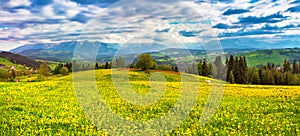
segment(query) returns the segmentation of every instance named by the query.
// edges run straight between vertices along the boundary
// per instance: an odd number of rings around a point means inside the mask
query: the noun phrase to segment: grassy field
[[[6,69],[0,68],[0,71],[7,71],[10,67],[11,66],[16,66],[16,69],[21,70],[28,70],[28,67],[22,65],[16,64],[15,64],[4,58],[1,58],[0,56],[0,64],[5,65],[7,68]]]
[[[168,135],[300,135],[300,86],[265,86],[243,85],[226,85],[222,100],[217,111],[209,122],[204,126],[199,125],[199,121],[209,95],[212,85],[204,82],[208,78],[199,77],[201,83],[196,106],[191,109],[192,110],[188,117],[183,121],[179,127],[168,133]],[[38,82],[0,83],[0,136],[11,135],[107,135],[106,132],[95,126],[93,122],[87,119],[79,104],[73,84],[71,75],[64,77],[56,78],[51,81]],[[122,99],[115,90],[112,80],[113,75],[110,70],[98,70],[95,77],[99,92],[107,105],[114,113],[128,120],[137,120],[142,121],[154,119],[160,117],[173,108],[180,94],[180,75],[173,73],[162,73],[167,83],[160,79],[155,79],[154,86],[166,85],[166,91],[159,101],[154,104],[146,106],[137,106]],[[131,71],[129,75],[130,84],[135,91],[140,94],[146,94],[151,91],[151,83],[147,80],[155,78],[142,72],[135,71]],[[126,128],[134,133],[140,131],[135,128]],[[187,95],[189,93],[193,94],[195,90],[185,90]],[[119,129],[118,126],[107,126],[113,129]],[[105,125],[105,120],[101,120],[97,122]],[[82,71],[81,75],[88,74]]]

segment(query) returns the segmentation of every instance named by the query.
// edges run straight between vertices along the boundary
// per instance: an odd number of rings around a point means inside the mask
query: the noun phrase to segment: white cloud
[[[2,37],[16,37],[16,41],[20,39],[30,37],[30,41],[50,42],[54,40],[76,40],[81,37],[75,35],[80,32],[87,33],[80,38],[109,42],[118,42],[122,43],[129,42],[153,42],[153,39],[157,38],[166,42],[171,43],[177,41],[189,43],[203,41],[207,41],[209,36],[214,38],[223,33],[235,33],[241,30],[249,31],[262,29],[261,28],[266,25],[282,27],[292,24],[297,25],[300,21],[300,14],[296,13],[284,12],[293,5],[289,5],[287,0],[279,0],[276,2],[270,2],[273,0],[261,0],[253,4],[249,3],[249,0],[236,0],[231,3],[222,3],[212,4],[208,2],[196,3],[193,1],[180,1],[177,3],[168,1],[164,2],[160,1],[144,1],[138,0],[122,1],[116,5],[108,8],[101,8],[96,5],[82,5],[72,1],[66,0],[52,0],[54,1],[50,4],[34,10],[38,10],[41,12],[36,12],[26,9],[16,9],[12,12],[0,9],[0,13],[1,23],[5,23],[18,24],[23,27],[10,28],[6,30],[0,29]],[[268,16],[279,12],[284,16],[290,16],[286,20],[275,23],[267,23],[243,25],[239,24],[239,18],[251,16],[256,17]],[[27,6],[31,6],[30,0],[12,0],[7,3],[8,7]],[[249,10],[249,12],[225,16],[222,14],[229,9],[240,9]],[[199,31],[198,37],[186,37],[179,34],[180,31]],[[231,26],[240,26],[240,28],[220,29],[213,28],[211,27],[220,23]],[[299,30],[286,30],[284,34],[291,35],[300,34]],[[244,37],[271,37],[278,34],[270,34],[268,35],[261,35],[241,36]],[[83,16],[82,22],[78,21],[74,19],[78,14]],[[106,34],[110,31],[104,28],[115,28],[115,33]],[[169,32],[159,33],[154,30],[162,30],[170,28]],[[90,18],[93,20],[85,24],[84,21]],[[123,33],[118,33],[117,31],[123,31]],[[206,21],[211,23],[202,23]],[[176,22],[171,25],[170,22]],[[238,36],[235,38],[242,38]]]
[[[12,7],[25,6],[30,6],[31,4],[30,0],[10,0],[7,5],[9,5],[7,6],[14,8]]]

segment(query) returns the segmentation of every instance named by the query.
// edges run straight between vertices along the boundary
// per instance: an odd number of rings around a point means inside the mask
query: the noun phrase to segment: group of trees
[[[231,55],[229,60],[226,64],[227,76],[227,81],[231,83],[246,84],[251,84],[272,85],[300,85],[300,60],[298,64],[296,60],[294,60],[292,66],[289,61],[285,60],[284,59],[283,66],[277,65],[273,63],[269,63],[266,65],[262,65],[262,64],[258,67],[253,67],[247,68],[246,58],[241,56],[238,60],[238,56],[234,61],[232,61],[233,56]]]
[[[255,84],[272,85],[300,85],[300,60],[298,64],[294,59],[292,66],[289,61],[285,60],[284,61],[283,66],[278,65],[276,66],[275,67],[274,63],[269,63],[266,65],[260,65],[259,68],[253,67],[248,70],[247,78],[249,79],[249,83]]]
[[[178,67],[173,65],[164,64],[158,65],[155,61],[151,56],[150,54],[146,53],[141,55],[140,55],[137,60],[137,61],[131,64],[127,64],[125,60],[121,57],[116,58],[114,61],[110,62],[106,62],[105,64],[101,64],[97,62],[95,64],[95,69],[102,69],[119,68],[138,68],[145,71],[147,73],[149,73],[149,70],[159,70],[170,71],[174,71],[178,72]]]
[[[298,63],[295,59],[291,65],[289,61],[285,60],[284,59],[283,66],[277,65],[275,67],[274,63],[269,63],[266,65],[261,65],[258,67],[247,67],[246,56],[235,57],[232,55],[230,55],[229,60],[227,57],[224,65],[220,56],[216,57],[215,61],[209,64],[205,59],[201,61],[196,65],[194,64],[187,66],[185,72],[193,74],[197,74],[202,76],[206,76],[226,81],[231,83],[244,84],[250,84],[273,85],[300,85],[300,59]]]
[[[188,64],[181,64],[180,70],[177,65],[168,64],[164,64],[158,65],[155,61],[150,54],[141,54],[136,62],[128,65],[125,60],[121,56],[111,62],[107,62],[103,64],[97,62],[93,65],[81,63],[75,61],[68,63],[62,64],[58,64],[52,72],[50,68],[46,63],[41,63],[37,73],[46,77],[52,73],[53,75],[60,74],[65,76],[69,74],[69,72],[96,69],[124,68],[138,68],[145,71],[145,72],[149,73],[149,70],[158,70],[173,71],[177,72],[182,71],[188,73],[200,75],[222,80],[232,83],[243,84],[251,84],[274,85],[300,85],[300,60],[297,62],[295,59],[292,64],[288,61],[284,59],[283,66],[278,65],[274,65],[274,63],[269,63],[266,65],[261,65],[257,67],[248,67],[247,64],[246,57],[244,56],[234,57],[232,54],[228,59],[227,57],[224,64],[221,56],[217,56],[213,62],[209,62],[204,59],[196,63]],[[17,77],[23,75],[32,74],[32,70],[27,72],[28,71],[20,71],[15,69],[11,69],[7,71],[0,71],[0,80],[4,80],[4,81],[17,79]]]
[[[64,65],[60,63],[60,64],[57,65],[53,71],[54,76],[55,75],[60,74],[64,76],[68,75],[70,70],[71,70],[71,65],[70,64],[72,63],[68,63]]]

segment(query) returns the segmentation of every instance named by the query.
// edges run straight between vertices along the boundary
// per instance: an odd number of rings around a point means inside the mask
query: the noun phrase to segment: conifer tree
[[[219,79],[223,79],[224,80],[225,76],[224,78],[225,74],[224,75],[225,71],[225,66],[223,65],[221,56],[217,56],[215,60],[214,64],[216,68],[216,78]]]
[[[232,71],[230,71],[229,76],[227,81],[233,84],[235,83],[234,76]]]
[[[242,65],[240,59],[237,57],[236,57],[234,62],[233,73],[235,83],[242,84],[243,82],[243,78],[245,77],[242,77],[242,66],[241,68]]]
[[[284,73],[285,72],[290,72],[291,71],[291,67],[289,61],[288,62],[285,58],[283,68]]]
[[[229,81],[230,73],[231,72],[232,72],[234,64],[234,56],[232,55],[230,55],[230,59],[228,61],[226,65],[226,71],[227,69],[226,74],[227,72],[226,76],[227,74],[226,80]]]
[[[202,75],[202,66],[203,64],[201,60],[197,65],[198,71],[198,75]]]
[[[294,59],[293,63],[292,67],[293,65],[292,73],[295,74],[299,73],[299,67],[296,61],[296,59]]]
[[[209,74],[209,70],[205,59],[204,59],[202,67],[202,76],[208,76]]]

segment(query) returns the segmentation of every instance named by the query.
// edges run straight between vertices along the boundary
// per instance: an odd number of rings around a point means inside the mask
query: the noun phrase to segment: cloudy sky
[[[121,1],[117,0],[0,0],[0,50],[8,50],[25,44],[38,43],[57,43],[67,41],[79,40],[100,41],[104,42],[125,44],[132,43],[146,43],[161,42],[171,47],[179,43],[190,44],[208,43],[212,41],[220,41],[222,47],[232,47],[274,48],[289,47],[300,47],[300,0],[196,0],[158,0],[154,2],[150,0],[125,0]]]

